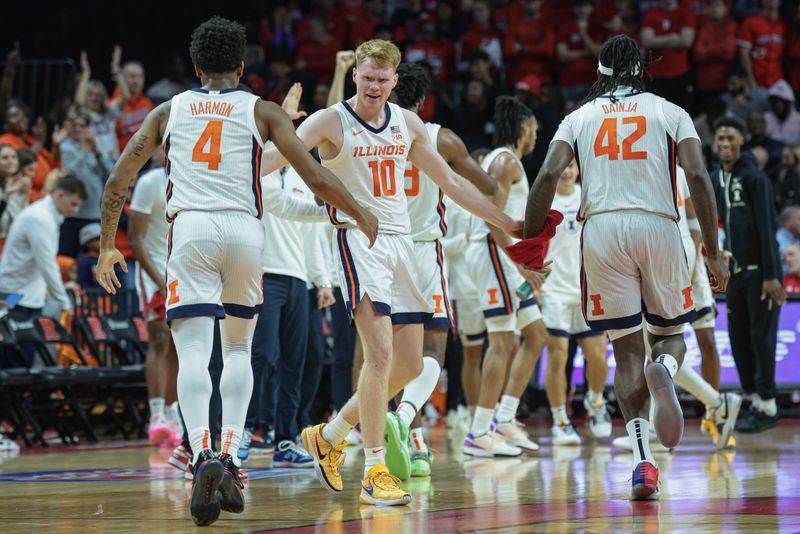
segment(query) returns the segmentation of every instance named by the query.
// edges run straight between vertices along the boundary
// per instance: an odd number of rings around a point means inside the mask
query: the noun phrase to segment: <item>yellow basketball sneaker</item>
[[[342,492],[343,484],[339,468],[344,463],[346,455],[344,450],[347,445],[346,441],[335,447],[322,437],[322,433],[325,423],[303,429],[301,436],[306,450],[313,458],[316,476],[325,488],[332,492]]]
[[[395,476],[391,474],[386,466],[382,464],[374,465],[368,472],[367,475],[362,481],[360,500],[362,503],[382,506],[405,505],[411,502],[411,496],[400,487],[400,480]]]

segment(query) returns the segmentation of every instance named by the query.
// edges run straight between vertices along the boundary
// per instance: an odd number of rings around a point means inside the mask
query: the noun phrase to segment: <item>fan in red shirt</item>
[[[311,40],[310,29],[311,20],[316,17],[324,21],[327,31],[337,43],[343,43],[347,27],[346,23],[342,14],[337,7],[335,0],[319,0],[313,4],[314,6],[313,11],[302,18],[297,28],[297,37],[300,45]]]
[[[503,51],[502,47],[503,35],[492,23],[491,6],[489,0],[478,0],[473,4],[472,13],[472,21],[467,32],[462,37],[461,58],[469,58],[474,51],[481,50],[487,54],[495,68],[501,67],[503,60]]]
[[[593,21],[594,7],[592,0],[573,0],[572,5],[573,17],[560,27],[557,40],[557,56],[560,63],[560,73],[559,82],[565,103],[568,109],[573,109],[575,104],[580,101],[597,78],[596,72],[597,58],[600,47],[606,38],[606,33],[600,24]]]
[[[770,87],[779,80],[784,78],[782,63],[787,30],[786,22],[779,17],[780,0],[763,0],[762,13],[746,18],[738,29],[737,40],[740,61],[750,81],[752,86]]]
[[[690,94],[686,89],[691,83],[690,75],[689,50],[692,46],[695,36],[695,18],[691,11],[680,5],[677,0],[662,0],[661,5],[646,14],[642,23],[641,38],[642,46],[652,51],[654,58],[661,57],[661,60],[651,65],[649,71],[653,78],[651,91],[686,109],[690,108]]]
[[[385,5],[383,0],[368,0],[366,10],[361,16],[350,23],[350,30],[348,36],[348,41],[350,48],[354,50],[363,42],[375,38],[375,28],[389,23],[385,16]]]
[[[510,67],[509,72],[509,80],[512,85],[529,74],[534,74],[545,84],[552,80],[552,67],[555,62],[555,52],[556,36],[552,20],[545,17],[542,12],[544,0],[524,0],[523,18],[512,21],[512,25],[506,36],[505,45],[505,55]]]
[[[800,245],[792,244],[786,248],[784,255],[784,261],[786,268],[786,273],[784,277],[784,290],[790,294],[800,294]]]
[[[638,42],[640,35],[637,7],[634,0],[615,0],[604,2],[598,9],[597,15],[603,26],[610,34],[624,34]]]
[[[335,62],[336,54],[340,49],[340,42],[332,35],[328,31],[325,20],[320,17],[312,17],[308,22],[308,39],[303,41],[297,51],[296,67],[311,74],[317,81],[327,83],[331,81],[333,74],[329,66]]]
[[[408,62],[426,62],[431,66],[435,77],[440,80],[446,80],[453,66],[455,57],[455,50],[451,42],[437,36],[434,18],[430,12],[425,11],[419,15],[420,31],[415,35],[412,43],[406,48],[404,60]]]
[[[727,78],[733,64],[736,54],[736,36],[737,24],[729,15],[726,2],[722,0],[711,0],[708,5],[706,20],[698,29],[692,54],[695,67],[695,86],[698,92],[703,93],[703,101],[710,97],[721,94],[727,89]]]

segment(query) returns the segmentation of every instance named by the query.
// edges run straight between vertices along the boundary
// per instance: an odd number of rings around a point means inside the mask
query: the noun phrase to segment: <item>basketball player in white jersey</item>
[[[590,328],[609,331],[616,360],[615,389],[635,451],[631,498],[638,499],[658,498],[658,470],[650,452],[648,440],[650,394],[656,404],[654,423],[660,442],[668,448],[677,445],[683,433],[683,417],[672,382],[686,351],[682,326],[696,317],[687,262],[676,260],[683,246],[678,225],[676,159],[680,161],[687,175],[708,256],[708,265],[715,290],[724,290],[730,275],[719,254],[717,240],[717,214],[708,174],[703,163],[701,147],[691,119],[684,110],[644,90],[645,65],[635,41],[621,34],[606,41],[599,54],[598,79],[582,105],[561,122],[532,190],[526,212],[526,237],[540,234],[554,197],[559,176],[574,158],[583,177],[580,219],[585,221],[582,242],[582,308]],[[654,358],[644,370],[645,349],[641,313],[645,314]]]
[[[358,204],[333,174],[319,166],[295,135],[291,121],[278,106],[238,89],[247,41],[243,25],[215,16],[196,28],[192,35],[190,53],[203,88],[182,92],[150,112],[110,174],[103,197],[101,248],[97,269],[97,281],[112,294],[121,286],[112,269],[119,262],[125,270],[123,255],[113,246],[118,220],[132,178],[162,142],[167,161],[166,217],[171,224],[168,237],[166,282],[167,314],[179,358],[178,395],[194,456],[192,461],[193,485],[190,509],[195,524],[208,525],[218,518],[220,509],[240,513],[244,506],[235,454],[239,446],[253,381],[250,358],[252,336],[261,299],[261,257],[264,241],[260,172],[263,144],[270,138],[304,179],[315,194],[355,218],[370,244],[377,238],[377,219]],[[220,328],[224,365],[220,385],[222,400],[222,448],[219,458],[211,449],[208,414],[211,386],[208,370],[215,318],[220,318]]]
[[[583,404],[590,416],[589,423],[590,431],[595,438],[602,439],[611,435],[612,426],[603,394],[607,373],[605,332],[592,330],[586,323],[581,311],[580,278],[580,243],[581,223],[576,219],[580,207],[581,187],[575,184],[579,174],[577,163],[574,159],[562,173],[559,179],[552,208],[563,214],[564,218],[549,244],[546,261],[553,261],[552,270],[540,290],[540,300],[544,322],[547,329],[547,360],[545,385],[553,419],[552,433],[554,446],[580,445],[581,439],[569,420],[566,411],[567,382],[565,374],[569,340],[574,338],[583,351],[588,385]]]
[[[478,457],[519,456],[523,450],[535,451],[540,448],[514,421],[520,398],[526,387],[544,344],[546,332],[535,298],[520,299],[515,292],[526,280],[535,291],[543,284],[544,275],[516,266],[503,250],[513,241],[475,218],[469,233],[470,244],[466,256],[469,275],[477,289],[479,302],[488,334],[488,345],[482,369],[479,400],[470,429],[463,444],[464,454]],[[514,97],[502,96],[496,100],[494,119],[495,130],[493,144],[496,148],[483,158],[482,167],[497,183],[499,190],[494,199],[495,204],[513,217],[523,214],[529,186],[521,158],[532,151],[536,143],[537,122],[531,110]],[[523,341],[517,349],[515,330],[521,331]]]
[[[715,344],[713,339],[715,323],[714,310],[715,303],[700,249],[701,243],[700,229],[683,169],[679,165],[676,169],[678,190],[677,203],[680,218],[678,223],[684,247],[679,254],[679,261],[687,261],[692,279],[692,295],[697,313],[697,319],[691,323],[701,351],[701,361],[705,362],[708,358],[717,356]],[[691,365],[682,365],[674,377],[674,382],[703,402],[707,410],[700,426],[703,432],[710,435],[718,450],[735,444],[733,433],[742,402],[742,396],[734,393],[720,393],[717,386],[710,383],[697,373]],[[699,341],[702,336],[710,336],[714,351],[711,355],[707,354]],[[628,435],[614,440],[613,445],[630,450],[632,445]],[[656,439],[651,428],[650,441]],[[651,414],[654,407],[651,402]]]
[[[166,322],[166,292],[165,281],[167,250],[167,237],[169,226],[164,217],[166,206],[164,193],[168,183],[163,152],[157,151],[152,159],[157,166],[137,179],[131,201],[128,230],[130,246],[137,261],[136,268],[137,292],[140,298],[140,308],[147,322],[148,342],[146,366],[150,411],[149,439],[152,444],[176,447],[180,443],[183,432],[177,408],[177,384],[178,360],[173,341]]]
[[[448,330],[453,323],[453,317],[447,281],[448,271],[442,241],[448,230],[445,218],[448,202],[439,186],[417,167],[409,162],[405,172],[405,187],[420,288],[424,297],[433,308],[433,316],[424,323],[423,358],[423,372],[405,387],[396,412],[387,413],[386,435],[387,465],[392,473],[403,481],[412,476],[430,476],[433,456],[424,441],[419,411],[430,396],[438,381],[444,361]],[[452,130],[433,123],[424,123],[430,142],[456,172],[471,182],[485,195],[495,195],[498,185],[470,156],[462,140]],[[430,81],[427,70],[418,63],[404,63],[397,68],[398,82],[392,94],[392,102],[416,114],[424,102]]]
[[[455,174],[436,151],[421,120],[413,113],[387,101],[397,82],[396,69],[401,59],[400,50],[392,43],[381,39],[364,42],[356,51],[356,66],[352,72],[357,94],[350,99],[313,114],[299,126],[298,135],[309,149],[318,147],[323,165],[340,177],[359,201],[369,206],[380,222],[381,234],[372,250],[361,236],[352,231],[350,219],[331,207],[329,212],[331,221],[337,227],[336,252],[340,260],[339,276],[348,307],[352,312],[364,350],[364,362],[357,391],[332,422],[304,430],[303,437],[307,449],[314,458],[317,475],[326,488],[335,492],[343,490],[339,469],[346,436],[359,420],[364,440],[365,468],[360,501],[369,504],[397,505],[410,503],[410,495],[399,486],[399,479],[390,473],[385,464],[384,433],[387,401],[422,372],[423,324],[433,310],[419,289],[405,190],[405,169],[407,159],[433,179],[447,196],[508,233],[517,233],[517,223],[492,205],[472,184]],[[284,163],[278,155],[268,150],[265,172]]]

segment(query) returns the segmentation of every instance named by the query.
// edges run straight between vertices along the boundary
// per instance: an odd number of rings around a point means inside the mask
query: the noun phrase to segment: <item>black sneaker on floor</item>
[[[778,426],[780,418],[777,412],[774,416],[770,416],[762,411],[751,406],[750,410],[745,414],[744,418],[740,418],[739,422],[736,426],[736,430],[742,433],[759,433]]]
[[[224,468],[223,479],[219,487],[219,492],[221,496],[221,501],[220,505],[222,510],[232,513],[239,513],[243,512],[244,508],[243,484],[240,478],[238,465],[237,467],[232,458],[229,454],[222,454],[218,457]]]
[[[224,467],[213,451],[206,449],[200,453],[197,463],[192,466],[193,480],[190,508],[193,521],[199,526],[208,526],[217,520],[220,514],[220,497],[217,491],[223,479]]]

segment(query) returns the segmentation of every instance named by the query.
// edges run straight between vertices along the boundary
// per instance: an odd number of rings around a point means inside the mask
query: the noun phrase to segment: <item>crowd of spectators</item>
[[[529,177],[534,177],[561,118],[579,104],[596,77],[596,56],[603,41],[613,34],[624,33],[637,40],[649,59],[650,89],[691,111],[711,169],[714,163],[714,122],[723,116],[738,116],[747,126],[746,146],[772,181],[788,290],[800,291],[795,281],[800,274],[797,245],[800,238],[800,118],[796,100],[800,89],[800,7],[778,0],[337,0],[322,0],[312,3],[289,2],[274,6],[262,20],[249,21],[250,38],[243,81],[262,98],[280,102],[295,81],[304,85],[302,108],[309,113],[326,106],[337,53],[372,38],[388,38],[400,45],[405,61],[424,63],[435,82],[420,112],[421,118],[445,124],[461,136],[470,151],[490,145],[493,129],[492,119],[495,97],[514,93],[534,110],[540,127],[537,148],[525,162]],[[59,111],[45,114],[49,120],[31,113],[24,94],[13,94],[16,69],[23,56],[17,45],[7,56],[0,84],[0,108],[4,111],[0,150],[0,254],[11,225],[29,205],[52,193],[60,179],[69,174],[82,181],[87,197],[79,211],[62,222],[58,254],[77,265],[99,220],[102,188],[113,164],[150,109],[196,83],[185,53],[164,53],[161,78],[148,86],[143,64],[123,56],[123,49],[85,51],[79,58],[79,73]],[[91,62],[110,59],[111,80],[92,78]],[[125,213],[116,244],[132,264],[133,255],[127,242]],[[353,93],[352,80],[346,79],[345,95]]]

